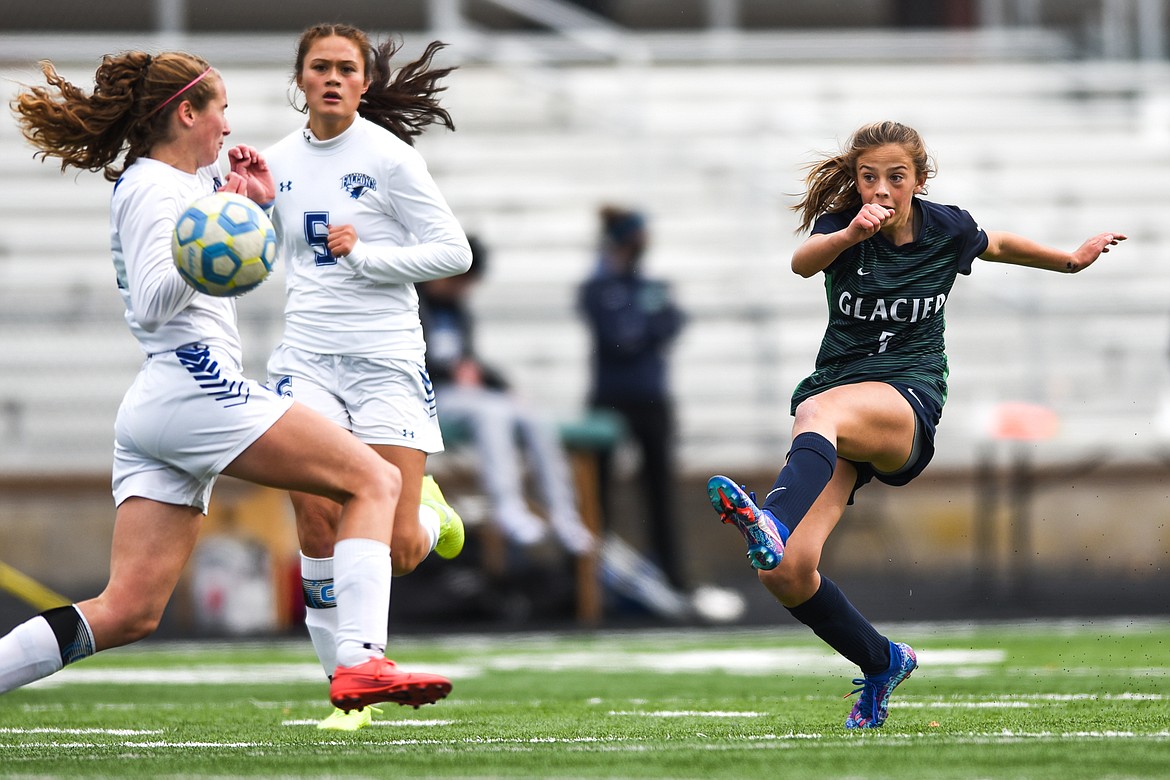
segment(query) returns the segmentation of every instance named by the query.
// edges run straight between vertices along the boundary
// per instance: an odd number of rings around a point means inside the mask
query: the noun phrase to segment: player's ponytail
[[[214,91],[209,79],[192,81],[210,68],[203,59],[184,53],[166,53],[155,56],[135,51],[104,57],[94,76],[94,91],[89,94],[60,75],[49,60],[40,63],[47,85],[23,89],[11,103],[23,135],[38,150],[34,156],[60,158],[62,171],[69,167],[102,172],[107,180],[115,181],[128,166],[165,138],[168,118],[179,101],[163,104],[179,92],[197,108],[205,107]],[[122,165],[116,164],[124,151],[125,159]]]
[[[433,68],[433,57],[447,45],[439,41],[432,41],[419,58],[394,72],[391,65],[391,60],[400,47],[392,40],[381,43],[373,52],[373,67],[368,71],[371,82],[359,105],[359,113],[365,118],[383,127],[411,146],[415,136],[420,135],[430,124],[440,124],[451,130],[455,129],[451,115],[440,105],[437,95],[447,88],[438,82],[451,73],[455,67]]]
[[[837,155],[809,164],[805,182],[805,193],[802,199],[791,208],[801,216],[801,223],[796,232],[802,232],[809,229],[818,216],[825,213],[836,213],[852,207],[860,206],[860,196],[856,190],[854,172],[850,166],[847,155]]]

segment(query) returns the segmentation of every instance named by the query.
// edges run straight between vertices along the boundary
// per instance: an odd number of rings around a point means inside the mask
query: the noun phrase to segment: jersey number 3
[[[316,266],[323,266],[336,265],[337,260],[330,252],[328,248],[328,234],[329,216],[328,212],[304,212],[304,234],[306,242],[313,249]]]

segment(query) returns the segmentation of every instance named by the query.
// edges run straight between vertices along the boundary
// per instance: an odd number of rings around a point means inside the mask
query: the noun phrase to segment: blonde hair
[[[60,158],[62,171],[69,167],[102,172],[107,180],[115,181],[127,167],[168,136],[170,116],[185,99],[196,109],[203,109],[215,95],[216,83],[205,59],[179,51],[155,55],[134,51],[105,57],[94,74],[94,89],[91,94],[62,77],[49,60],[39,63],[48,85],[25,88],[10,102],[24,137],[38,150],[34,156]],[[116,164],[124,152],[123,165]]]
[[[892,121],[881,121],[862,126],[853,133],[840,153],[809,164],[805,182],[805,193],[801,200],[791,208],[802,217],[798,233],[809,229],[818,216],[825,213],[836,213],[860,207],[861,201],[856,186],[856,170],[858,158],[864,153],[882,146],[894,144],[902,147],[910,157],[915,169],[915,175],[924,179],[933,177],[936,173],[934,164],[919,133],[911,127]]]

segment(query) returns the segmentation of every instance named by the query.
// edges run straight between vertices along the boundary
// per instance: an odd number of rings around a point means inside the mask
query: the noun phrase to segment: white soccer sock
[[[392,572],[389,546],[376,540],[361,538],[346,538],[337,542],[334,549],[334,561],[337,622],[337,664],[343,666],[355,666],[384,653],[388,635],[388,620]]]
[[[437,511],[432,507],[424,504],[420,504],[419,509],[419,522],[422,529],[427,536],[429,543],[428,550],[433,551],[438,541],[440,530],[441,519]]]
[[[311,558],[301,553],[301,564],[302,586],[306,594],[305,624],[315,651],[327,676],[331,676],[337,666],[336,651],[337,611],[336,607],[333,558]]]
[[[0,693],[4,693],[55,673],[63,667],[60,648],[53,630],[42,616],[39,615],[19,625],[6,635],[0,638]]]

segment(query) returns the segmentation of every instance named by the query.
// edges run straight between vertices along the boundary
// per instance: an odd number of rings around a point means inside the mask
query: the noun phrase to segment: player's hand
[[[1092,265],[1101,255],[1110,252],[1109,247],[1114,246],[1127,239],[1126,235],[1115,232],[1105,232],[1092,237],[1085,241],[1078,249],[1073,252],[1066,269],[1068,273],[1076,273]]]
[[[358,239],[356,231],[352,225],[346,224],[344,225],[328,225],[328,231],[327,248],[334,257],[343,257],[348,255],[353,249]]]
[[[269,204],[275,199],[275,182],[264,158],[255,148],[241,144],[229,149],[227,154],[230,168],[229,181],[234,173],[245,181],[245,189],[240,192],[260,204]]]
[[[247,183],[246,179],[233,171],[229,171],[224,181],[217,191],[241,195],[247,197]]]
[[[848,228],[858,237],[858,241],[871,237],[879,231],[883,225],[894,215],[893,211],[875,203],[864,204],[850,223]]]

